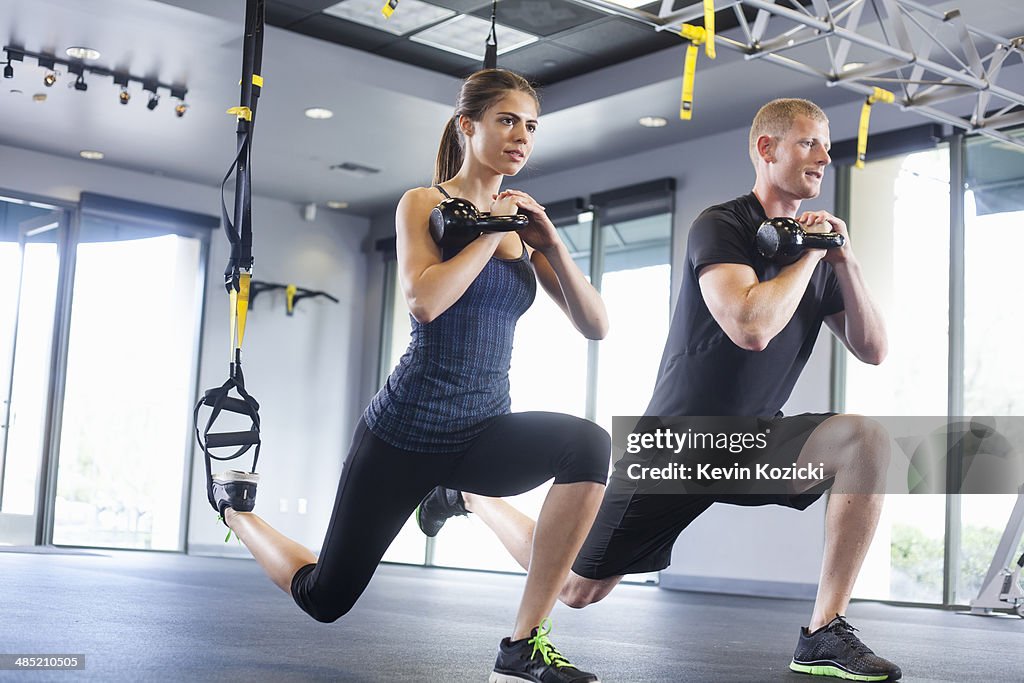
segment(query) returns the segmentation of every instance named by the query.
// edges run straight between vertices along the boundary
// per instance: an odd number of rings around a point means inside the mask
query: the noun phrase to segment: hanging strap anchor
[[[683,24],[679,32],[680,36],[690,41],[685,56],[683,82],[681,98],[680,115],[680,120],[690,120],[692,116],[695,74],[698,51],[698,47],[703,45],[708,58],[716,59],[715,42],[715,28],[713,0],[704,0],[704,27],[688,24]]]
[[[894,93],[878,87],[874,87],[872,94],[867,97],[862,107],[858,130],[857,153],[855,167],[859,169],[863,169],[865,164],[869,122],[872,107],[875,102],[882,102],[890,104],[894,103],[895,99]]]

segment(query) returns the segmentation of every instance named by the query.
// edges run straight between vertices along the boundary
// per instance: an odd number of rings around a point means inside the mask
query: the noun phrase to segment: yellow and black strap
[[[714,39],[715,35],[714,7],[713,0],[704,0],[704,27],[688,24],[683,24],[679,32],[681,36],[689,41],[685,55],[683,81],[680,110],[680,120],[690,120],[692,115],[696,64],[699,45],[703,45],[708,58],[715,59],[716,55]]]
[[[862,107],[859,125],[857,147],[857,155],[855,167],[859,169],[863,168],[865,163],[869,123],[872,106],[876,102],[882,102],[891,104],[895,101],[895,97],[894,93],[878,87],[874,87],[872,94],[867,97]]]
[[[245,389],[241,363],[241,352],[249,305],[253,261],[252,244],[250,154],[258,99],[264,80],[260,77],[266,0],[246,0],[246,8],[240,100],[239,105],[228,110],[228,114],[235,116],[237,152],[221,185],[222,224],[230,246],[230,253],[223,279],[229,299],[229,378],[220,386],[206,391],[195,407],[193,419],[197,441],[203,450],[206,468],[208,496],[213,506],[211,459],[228,460],[239,457],[255,446],[251,471],[255,472],[260,447],[259,404]],[[213,432],[214,423],[224,411],[248,417],[250,428],[243,431]],[[229,215],[225,196],[227,184],[233,174],[235,179],[233,212]],[[211,409],[210,415],[201,429],[200,411],[204,406]],[[216,456],[210,449],[235,449],[229,455]],[[238,397],[230,396],[233,391]]]

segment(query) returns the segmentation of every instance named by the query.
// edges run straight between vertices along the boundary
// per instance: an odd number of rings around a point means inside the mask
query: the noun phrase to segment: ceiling
[[[0,41],[32,51],[61,53],[70,45],[87,45],[102,51],[97,65],[187,88],[188,113],[176,119],[168,91],[162,89],[160,104],[150,112],[140,83],[129,83],[130,104],[120,106],[112,79],[92,75],[87,92],[74,91],[66,74],[50,89],[42,85],[43,72],[30,57],[15,66],[14,78],[0,81],[0,144],[76,159],[83,148],[104,151],[105,159],[95,163],[214,185],[219,184],[235,152],[234,118],[223,113],[238,102],[244,0],[210,2],[206,0],[0,0]],[[368,216],[391,210],[404,188],[429,183],[441,128],[451,112],[461,75],[476,68],[477,62],[387,34],[370,40],[379,31],[320,15],[325,0],[269,1],[264,50],[264,89],[259,104],[252,162],[254,192],[297,203],[347,201],[351,212]],[[840,88],[824,88],[821,81],[720,47],[716,61],[699,58],[693,120],[677,120],[684,44],[626,19],[603,15],[563,0],[500,0],[498,21],[529,23],[541,16],[566,18],[541,41],[500,56],[498,65],[523,71],[549,86],[541,91],[543,109],[535,152],[525,174],[544,174],[664,146],[746,125],[760,103],[780,95],[809,97],[826,107],[847,103],[857,112],[862,96]],[[969,24],[1008,36],[1024,35],[1024,12],[1018,0],[973,0],[964,12]],[[1004,68],[1000,84],[1024,92],[1024,67]],[[470,13],[488,7],[486,0],[431,0]],[[378,174],[360,178],[331,167],[348,162],[381,170]],[[336,116],[323,122],[307,119],[302,112],[313,105],[330,108]],[[902,117],[908,126],[924,122],[920,116],[888,108],[872,118]],[[642,128],[636,121],[647,114],[668,118],[665,128]],[[832,132],[835,139],[855,136],[856,129]],[[957,3],[941,1],[925,3],[948,9]],[[724,11],[718,25],[729,35]],[[46,93],[46,102],[32,101],[35,93]]]
[[[643,25],[562,0],[501,0],[496,11],[497,23],[529,34],[533,42],[508,53],[501,51],[511,45],[509,40],[498,42],[502,66],[521,73],[540,85],[545,85],[678,44],[678,37],[658,34]],[[462,78],[480,67],[488,27],[484,24],[478,40],[469,42],[481,51],[475,59],[416,42],[419,32],[451,18],[446,17],[400,35],[381,30],[390,27],[420,0],[400,0],[391,20],[384,20],[379,11],[385,0],[289,0],[267,0],[267,20],[269,24],[334,43],[364,50],[388,58]],[[452,15],[467,15],[489,23],[492,9],[491,0],[433,0],[424,4],[449,10]],[[354,1],[368,9],[379,29],[323,12],[332,6],[344,7]]]

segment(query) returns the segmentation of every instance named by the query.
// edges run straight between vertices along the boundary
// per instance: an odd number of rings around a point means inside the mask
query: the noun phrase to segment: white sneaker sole
[[[213,481],[222,485],[233,482],[243,482],[255,484],[259,482],[259,475],[255,473],[251,473],[234,470],[227,471],[213,475]]]

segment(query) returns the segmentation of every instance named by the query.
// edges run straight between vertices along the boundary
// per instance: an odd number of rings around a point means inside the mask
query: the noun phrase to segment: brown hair
[[[749,134],[749,152],[752,163],[756,164],[759,157],[757,149],[757,141],[760,136],[767,135],[778,138],[784,137],[788,132],[796,118],[800,116],[805,116],[813,120],[827,124],[828,120],[824,112],[819,106],[808,100],[796,98],[784,98],[774,100],[762,106],[753,119]]]
[[[497,102],[509,91],[520,91],[530,95],[539,106],[539,99],[534,89],[526,79],[519,75],[505,69],[486,69],[475,72],[464,81],[457,100],[453,116],[449,119],[443,132],[435,165],[433,184],[437,184],[447,181],[457,174],[464,160],[464,149],[462,135],[458,122],[460,116],[465,116],[474,121],[480,121],[486,110]]]

